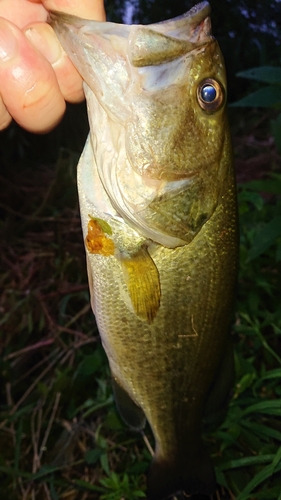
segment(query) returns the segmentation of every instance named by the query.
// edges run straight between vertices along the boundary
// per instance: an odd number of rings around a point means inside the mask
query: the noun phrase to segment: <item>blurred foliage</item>
[[[237,76],[251,80],[268,84],[267,86],[264,86],[247,95],[243,98],[232,104],[232,107],[255,107],[266,108],[271,107],[280,113],[275,118],[271,120],[271,129],[278,151],[281,152],[281,72],[281,67],[267,66],[261,66],[263,67],[254,68],[238,73]]]
[[[35,136],[23,131],[15,124],[0,134],[1,192],[0,210],[1,252],[0,284],[2,292],[0,299],[1,356],[0,375],[0,495],[10,500],[48,499],[87,500],[132,500],[145,497],[145,472],[151,459],[142,436],[125,429],[114,407],[107,361],[102,349],[90,307],[76,187],[76,165],[88,131],[85,105],[71,105],[58,129],[44,136]],[[212,433],[206,427],[205,442],[215,463],[218,483],[217,500],[280,500],[281,448],[281,320],[280,297],[281,247],[281,190],[280,159],[273,140],[280,146],[281,116],[275,108],[246,109],[234,106],[230,111],[239,184],[240,229],[241,233],[239,286],[233,337],[236,355],[236,384],[225,421]],[[231,100],[248,99],[256,92],[264,98],[263,90],[272,85],[279,92],[280,41],[276,27],[281,24],[279,1],[211,0],[213,31],[221,44],[228,66]],[[134,20],[146,23],[180,15],[196,2],[173,0],[160,2],[135,2]],[[107,0],[108,19],[120,22],[127,13],[124,2]],[[265,101],[251,101],[254,106],[266,105]],[[147,429],[147,437],[152,440],[151,432]]]
[[[1,171],[0,173],[10,169],[11,165],[17,165],[19,169],[24,165],[42,165],[55,164],[60,153],[61,148],[69,148],[80,155],[84,146],[89,129],[85,102],[78,104],[68,104],[65,115],[59,125],[49,133],[40,135],[36,135],[24,130],[14,122],[6,129],[0,133],[0,159]]]
[[[268,85],[259,89],[236,102],[232,104],[232,106],[243,107],[273,107],[277,109],[281,109],[281,67],[263,66],[262,67],[254,68],[241,72],[237,73],[237,76],[252,80],[259,82],[267,83]]]

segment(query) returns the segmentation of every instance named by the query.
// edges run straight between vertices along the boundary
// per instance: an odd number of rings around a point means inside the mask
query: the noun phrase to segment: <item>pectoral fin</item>
[[[143,246],[134,254],[129,257],[122,255],[120,259],[125,281],[127,285],[132,304],[137,315],[137,316],[151,324],[156,315],[160,305],[160,297],[161,295],[159,273],[155,264],[148,252],[147,247]]]
[[[98,254],[106,256],[114,255],[114,242],[107,235],[111,235],[111,229],[107,222],[100,219],[89,216],[90,218],[88,224],[88,233],[85,239],[85,245],[89,252],[93,254]]]
[[[114,396],[117,408],[122,418],[127,425],[133,429],[139,431],[143,429],[145,425],[146,418],[142,409],[137,405],[135,403],[128,394],[123,388],[117,381],[113,376],[112,381]]]

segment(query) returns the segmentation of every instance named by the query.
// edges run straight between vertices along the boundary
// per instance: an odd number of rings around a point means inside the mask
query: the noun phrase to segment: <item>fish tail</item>
[[[214,469],[210,458],[202,445],[197,445],[201,447],[195,451],[194,456],[191,454],[181,455],[178,460],[172,463],[158,459],[157,454],[152,463],[148,474],[147,483],[147,500],[164,500],[180,492],[183,492],[188,495],[199,493],[207,495],[211,495],[215,492],[216,486],[216,481]]]

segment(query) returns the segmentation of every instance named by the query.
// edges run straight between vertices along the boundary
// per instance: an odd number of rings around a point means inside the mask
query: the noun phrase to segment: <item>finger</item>
[[[46,21],[48,14],[41,1],[37,2],[32,2],[31,0],[27,0],[24,2],[21,0],[0,0],[1,10],[1,17],[11,21],[14,24],[21,28],[25,26],[32,18],[32,21]]]
[[[84,99],[84,94],[82,86],[82,79],[70,60],[62,48],[51,26],[44,23],[34,23],[26,28],[24,32],[27,37],[36,48],[49,62],[51,64],[56,75],[59,86],[64,99],[70,102],[79,102]]]
[[[92,19],[102,21],[106,19],[103,0],[46,0],[42,0],[42,3],[47,10],[54,10],[61,11],[84,18],[88,19]]]
[[[48,62],[32,45],[18,28],[10,22],[0,18],[0,93],[7,110],[14,119],[22,126],[30,131],[45,132],[49,130],[58,123],[64,113],[65,107],[65,102],[59,88],[55,74],[51,66]]]
[[[0,95],[0,130],[3,130],[11,123],[12,119],[11,115],[9,114],[5,105]]]

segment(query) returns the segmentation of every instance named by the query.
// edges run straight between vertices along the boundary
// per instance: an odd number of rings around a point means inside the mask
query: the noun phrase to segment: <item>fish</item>
[[[51,12],[50,21],[64,49],[83,78],[90,126],[90,132],[78,166],[78,188],[92,308],[109,363],[116,405],[123,419],[132,429],[142,431],[148,421],[155,439],[155,452],[147,475],[147,499],[162,500],[181,492],[212,494],[217,486],[214,467],[202,440],[202,421],[222,408],[227,400],[233,380],[233,351],[230,332],[237,274],[238,246],[236,186],[233,165],[231,140],[226,109],[227,89],[224,61],[217,42],[211,33],[210,4],[204,0],[179,17],[151,25],[126,25],[82,19],[65,13]]]

